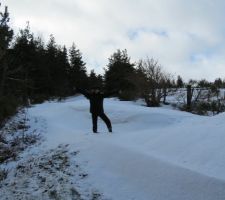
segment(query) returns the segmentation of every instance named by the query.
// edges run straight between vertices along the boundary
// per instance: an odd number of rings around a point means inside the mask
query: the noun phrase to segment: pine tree
[[[8,73],[8,68],[7,57],[9,45],[13,38],[13,31],[9,26],[8,24],[10,19],[9,16],[8,8],[6,6],[5,9],[3,13],[1,11],[0,14],[0,81],[0,96],[3,96],[5,93],[5,89]],[[1,7],[1,3],[0,5]]]
[[[182,77],[179,75],[178,75],[176,83],[177,87],[180,88],[184,87],[184,83]]]
[[[6,52],[6,51],[8,48],[13,37],[13,31],[9,26],[8,24],[10,20],[9,15],[8,9],[6,6],[5,9],[3,13],[1,11],[0,14],[0,59],[2,59],[2,58]],[[1,8],[1,4],[0,2],[0,6]]]
[[[198,85],[196,86],[203,88],[205,88],[210,87],[210,83],[205,79],[200,79],[202,80],[198,81]]]
[[[104,74],[105,82],[105,86],[107,91],[109,92],[118,91],[122,91],[120,98],[123,99],[130,99],[134,98],[134,93],[135,86],[133,82],[132,78],[135,73],[134,64],[130,62],[130,58],[128,56],[126,48],[125,50],[118,50],[109,58],[109,62],[106,69],[105,70],[105,76]]]
[[[6,6],[3,12],[0,11],[0,128],[5,120],[5,119],[12,115],[16,112],[19,102],[10,90],[9,85],[10,79],[9,81],[9,76],[15,73],[15,72],[9,69],[9,65],[10,57],[9,59],[10,51],[10,45],[13,38],[13,31],[8,24],[10,19],[9,16],[8,8]],[[0,9],[1,7],[1,2],[0,4]]]
[[[16,38],[13,48],[13,53],[12,57],[13,63],[12,61],[11,65],[14,70],[19,66],[20,71],[19,69],[18,73],[13,76],[13,80],[15,80],[16,86],[17,87],[13,89],[19,93],[17,94],[23,97],[24,102],[35,92],[34,89],[35,82],[34,76],[37,66],[38,62],[37,57],[37,49],[35,40],[33,34],[31,33],[29,24],[29,22],[25,28],[25,29],[20,30],[19,34]]]
[[[56,66],[54,70],[55,70],[55,81],[56,79],[55,85],[57,85],[57,96],[63,97],[69,94],[70,93],[69,88],[68,73],[69,67],[69,63],[68,59],[67,50],[65,46],[61,48],[58,48],[56,60]]]
[[[88,80],[86,66],[85,67],[86,63],[83,60],[82,55],[79,49],[78,50],[74,43],[73,42],[71,49],[70,47],[69,52],[69,56],[70,66],[69,71],[70,77],[69,82],[70,80],[70,87],[72,88],[74,87],[87,88],[88,84]]]
[[[88,78],[89,79],[88,83],[89,81],[89,88],[96,87],[103,88],[103,79],[101,75],[96,75],[95,71],[93,70],[92,69]]]
[[[45,66],[46,70],[45,75],[45,81],[44,85],[46,85],[47,92],[50,97],[52,96],[56,96],[57,85],[55,84],[57,81],[58,73],[56,73],[57,69],[56,71],[57,66],[56,61],[58,49],[58,47],[56,43],[55,39],[53,35],[50,35],[50,37],[46,47],[46,61]]]
[[[223,82],[221,78],[217,78],[216,80],[215,78],[214,85],[218,88],[222,88]]]

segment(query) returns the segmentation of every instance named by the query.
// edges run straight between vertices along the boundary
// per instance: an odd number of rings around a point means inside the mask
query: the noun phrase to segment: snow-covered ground
[[[125,200],[225,200],[225,154],[225,113],[212,117],[199,116],[167,108],[148,108],[140,105],[140,103],[128,102],[122,102],[115,99],[105,99],[105,110],[112,122],[113,126],[113,133],[108,133],[104,123],[99,119],[98,135],[91,132],[91,116],[89,112],[89,102],[81,96],[66,99],[66,101],[61,102],[48,102],[30,107],[27,114],[31,118],[38,118],[45,121],[46,132],[44,136],[45,140],[41,145],[26,153],[32,155],[40,151],[52,152],[50,149],[57,149],[57,153],[63,145],[66,149],[64,157],[72,157],[73,152],[77,152],[75,160],[70,162],[69,169],[65,170],[70,176],[63,177],[67,180],[65,188],[71,189],[60,189],[61,193],[67,191],[71,193],[72,185],[81,174],[88,173],[87,177],[77,182],[78,187],[83,191],[93,188],[96,189],[96,196],[91,195],[93,192],[88,191],[81,199],[98,199],[98,194],[102,194],[100,199]],[[35,185],[36,190],[45,190],[41,183],[39,186]],[[76,170],[76,162],[80,169],[78,175],[74,172]],[[64,194],[60,199],[69,199],[68,195]],[[53,175],[50,181],[57,182]],[[40,199],[46,199],[42,192]],[[46,152],[49,160],[52,155]],[[52,191],[57,191],[57,186],[53,186],[56,188]],[[42,158],[39,154],[38,160]],[[42,172],[42,176],[47,175]],[[35,194],[41,194],[40,191]],[[60,175],[56,177],[62,178]]]

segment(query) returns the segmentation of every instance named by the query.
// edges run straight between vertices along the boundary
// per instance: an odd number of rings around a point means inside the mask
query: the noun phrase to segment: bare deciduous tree
[[[140,60],[137,67],[137,75],[136,84],[140,92],[142,97],[145,99],[147,106],[152,106],[150,107],[159,106],[160,102],[163,97],[165,103],[168,92],[168,88],[170,87],[171,83],[171,75],[166,73],[162,70],[162,66],[159,64],[157,60],[146,58],[148,59],[142,60]]]

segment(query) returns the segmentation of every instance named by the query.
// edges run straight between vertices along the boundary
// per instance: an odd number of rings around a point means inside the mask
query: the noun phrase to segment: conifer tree
[[[104,88],[103,87],[103,79],[101,75],[97,75],[94,70],[91,70],[90,74],[88,78],[89,78],[89,88],[94,87]]]
[[[55,39],[53,35],[50,35],[50,37],[46,47],[46,61],[45,65],[46,69],[46,73],[45,76],[46,76],[45,80],[47,85],[48,91],[48,95],[51,96],[56,96],[57,85],[55,84],[57,81],[58,73],[56,72],[57,70],[56,58],[57,58],[58,47],[56,43]]]
[[[63,97],[69,94],[69,84],[68,77],[69,63],[68,59],[67,50],[65,46],[61,48],[58,48],[56,60],[55,70],[54,68],[55,74],[54,73],[55,78],[54,79],[56,80],[55,85],[57,86],[56,90],[57,92],[57,96]]]
[[[120,99],[131,99],[133,98],[135,86],[133,82],[132,78],[135,73],[134,64],[130,62],[130,59],[127,53],[127,52],[126,48],[125,50],[118,50],[109,58],[109,62],[106,69],[105,70],[105,76],[104,74],[105,82],[105,86],[107,91],[110,92],[117,91],[121,91]]]
[[[177,87],[180,88],[184,87],[184,83],[182,77],[179,75],[178,75],[176,83]]]
[[[5,93],[5,89],[8,73],[8,68],[7,57],[9,45],[13,38],[13,31],[9,26],[8,24],[10,19],[9,16],[8,8],[6,6],[4,12],[0,12],[0,96],[3,96]],[[1,3],[0,6],[1,8]]]
[[[69,56],[70,66],[69,71],[70,77],[69,82],[70,80],[70,86],[71,88],[76,87],[87,88],[88,84],[88,80],[86,66],[85,67],[86,63],[83,60],[82,55],[79,49],[78,50],[74,43],[73,42],[71,49],[70,47],[69,52]]]
[[[16,38],[12,51],[13,51],[13,55],[11,66],[14,70],[19,66],[20,71],[19,69],[18,73],[13,76],[13,78],[16,82],[17,84],[15,89],[15,91],[17,87],[18,95],[22,96],[24,101],[26,101],[28,97],[29,97],[35,92],[34,90],[33,92],[35,83],[33,82],[35,81],[34,76],[37,66],[37,62],[38,60],[36,59],[37,55],[36,48],[36,43],[33,34],[31,33],[29,24],[29,22],[25,28],[25,29],[20,30],[19,34]]]

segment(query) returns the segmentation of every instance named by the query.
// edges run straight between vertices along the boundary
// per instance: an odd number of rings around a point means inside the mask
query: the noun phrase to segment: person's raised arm
[[[76,89],[77,92],[82,94],[87,98],[88,98],[89,100],[90,96],[89,92],[83,89],[77,88]]]

